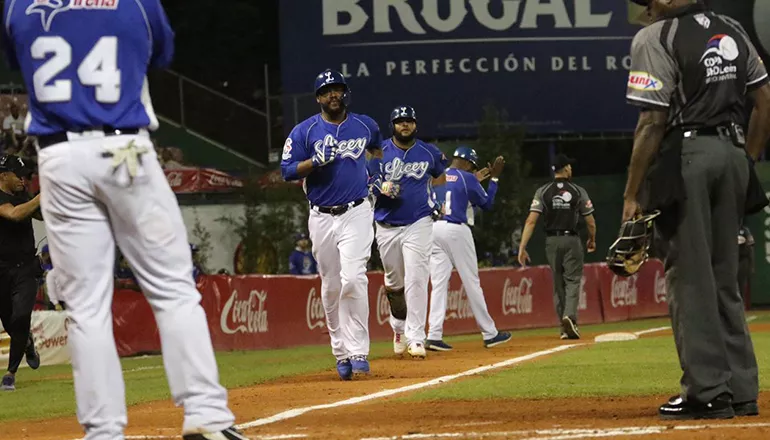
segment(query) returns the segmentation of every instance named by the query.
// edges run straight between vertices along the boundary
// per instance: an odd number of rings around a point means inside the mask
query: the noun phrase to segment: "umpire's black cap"
[[[650,0],[628,0],[639,5],[644,6],[648,6]]]
[[[5,172],[11,172],[15,174],[19,177],[29,177],[33,173],[33,169],[25,163],[23,159],[17,156],[13,155],[3,155],[0,159],[0,173]]]

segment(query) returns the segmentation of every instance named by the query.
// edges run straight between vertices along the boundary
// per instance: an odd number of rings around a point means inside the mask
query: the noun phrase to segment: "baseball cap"
[[[294,238],[295,238],[295,242],[301,240],[305,239],[309,239],[308,235],[305,233],[297,233]]]
[[[565,155],[560,153],[561,154],[556,155],[552,163],[552,170],[555,171],[559,170],[569,165],[575,164],[576,160]]]
[[[25,163],[23,159],[17,156],[13,155],[3,155],[0,159],[0,173],[5,172],[11,172],[15,174],[19,177],[27,177],[33,173],[33,169]]]

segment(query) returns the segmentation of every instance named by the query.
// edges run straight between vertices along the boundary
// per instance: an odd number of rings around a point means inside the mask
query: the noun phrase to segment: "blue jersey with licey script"
[[[82,131],[89,128],[104,126],[119,128],[157,128],[158,122],[152,108],[146,78],[148,67],[164,68],[169,65],[173,56],[173,42],[174,36],[159,0],[6,0],[4,6],[5,51],[10,66],[21,71],[29,96],[29,110],[25,126],[27,133],[38,136],[67,131]]]
[[[330,123],[317,114],[294,127],[284,145],[281,166],[284,179],[292,179],[288,172],[292,166],[311,158],[327,144],[336,143],[337,151],[335,159],[329,164],[313,169],[304,182],[304,188],[308,199],[311,204],[325,207],[342,205],[369,196],[368,179],[365,150],[381,147],[382,140],[378,124],[371,118],[361,114],[348,113],[346,119],[339,124]]]
[[[447,159],[437,147],[419,140],[407,150],[403,150],[394,144],[392,138],[383,143],[383,156],[380,170],[383,183],[389,181],[399,185],[400,189],[396,198],[392,198],[382,195],[378,196],[375,206],[374,217],[375,221],[401,226],[411,224],[422,218],[430,215],[433,209],[434,203],[432,196],[432,178],[441,176],[445,171],[447,164]]]
[[[444,194],[443,209],[443,219],[455,223],[474,224],[474,216],[473,207],[477,206],[484,210],[491,210],[498,187],[497,182],[489,181],[488,192],[484,190],[481,184],[473,173],[453,168],[449,168],[446,173],[446,183],[441,190]]]

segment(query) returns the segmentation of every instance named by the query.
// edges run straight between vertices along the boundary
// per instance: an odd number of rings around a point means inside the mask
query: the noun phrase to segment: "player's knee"
[[[401,320],[405,320],[407,315],[407,307],[405,297],[405,290],[403,288],[395,290],[386,289],[386,295],[388,299],[390,305],[391,311],[392,316],[397,319]]]

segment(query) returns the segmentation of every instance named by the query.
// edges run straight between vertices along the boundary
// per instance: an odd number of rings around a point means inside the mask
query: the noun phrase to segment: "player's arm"
[[[305,139],[307,135],[306,131],[296,127],[290,134],[285,143],[282,156],[281,168],[282,176],[285,181],[292,181],[299,180],[309,175],[315,167],[313,158],[309,152],[305,143]]]
[[[301,270],[300,265],[298,265],[295,261],[295,255],[296,255],[293,251],[289,258],[289,273],[292,274],[297,275],[301,274]]]
[[[369,142],[366,147],[367,152],[375,157],[382,158],[382,150],[383,138],[378,124],[372,119],[368,117],[363,117],[363,122],[367,127],[370,133],[370,137]]]
[[[498,180],[503,170],[505,162],[503,156],[498,156],[495,160],[494,165],[489,165],[491,179],[486,192],[483,189],[477,177],[473,179],[470,185],[472,189],[469,191],[469,195],[473,204],[484,210],[489,210],[492,208],[498,188]]]
[[[541,214],[543,213],[544,205],[543,197],[544,187],[540,187],[535,193],[530,208],[530,212],[523,227],[519,250],[518,261],[524,267],[530,260],[529,256],[526,250],[527,245],[533,235],[534,229]]]
[[[593,215],[595,209],[586,191],[582,188],[578,187],[580,195],[578,202],[579,213],[585,218],[588,233],[588,239],[586,244],[586,248],[590,254],[595,251],[596,231],[596,226],[595,219]]]
[[[632,155],[628,170],[627,184],[624,195],[623,221],[629,219],[639,211],[637,198],[641,183],[648,169],[652,159],[658,151],[665,134],[671,98],[677,84],[677,70],[675,61],[661,42],[660,27],[648,28],[639,32],[632,42],[631,53],[632,60],[626,96],[628,102],[641,108],[635,134]]]
[[[25,220],[33,215],[40,205],[40,196],[38,193],[34,198],[27,202],[15,206],[8,202],[0,205],[0,217],[16,222],[20,222]]]
[[[142,2],[145,6],[145,11],[150,28],[152,39],[152,55],[150,61],[150,66],[154,68],[167,68],[171,64],[174,54],[174,33],[170,25],[166,14],[159,0],[143,0]]]
[[[762,153],[770,138],[770,82],[765,84],[749,93],[754,102],[754,109],[750,119],[746,142],[746,150],[755,162]]]

